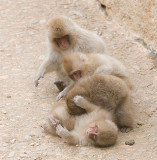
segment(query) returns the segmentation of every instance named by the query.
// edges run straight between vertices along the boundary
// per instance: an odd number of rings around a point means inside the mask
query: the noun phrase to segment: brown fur
[[[130,89],[132,88],[132,86],[129,79],[127,71],[123,64],[119,61],[112,57],[106,55],[98,54],[94,54],[94,53],[87,55],[80,53],[77,52],[77,53],[70,54],[64,57],[63,59],[63,63],[62,63],[65,73],[68,75],[74,71],[81,71],[81,77],[90,76],[94,74],[109,75],[113,75],[118,77],[124,80]]]
[[[73,115],[79,115],[86,112],[85,111],[85,110],[77,106],[74,101],[74,97],[78,95],[80,95],[90,102],[110,112],[113,116],[114,120],[119,127],[122,128],[132,128],[133,126],[133,119],[134,121],[133,114],[133,108],[131,99],[129,94],[127,85],[119,78],[111,75],[93,75],[93,76],[82,79],[76,84],[74,88],[69,91],[66,97],[67,109],[68,112]]]

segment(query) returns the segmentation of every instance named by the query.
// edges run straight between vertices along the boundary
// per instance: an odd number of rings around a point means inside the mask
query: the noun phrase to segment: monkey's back
[[[91,102],[99,106],[103,107],[108,110],[115,110],[117,106],[121,103],[126,96],[128,96],[128,89],[124,81],[119,78],[115,76],[109,75],[94,75],[93,77],[92,75],[88,88],[89,88],[90,96],[89,98],[90,102]]]
[[[89,101],[94,104],[104,108],[110,111],[114,111],[118,105],[122,103],[123,99],[125,99],[128,95],[128,89],[124,81],[119,78],[111,75],[94,75],[80,80],[71,91],[70,90],[66,98],[67,105],[67,109],[70,114],[77,115],[84,113],[85,113],[85,110],[75,105],[74,101],[73,103],[73,99],[76,95],[80,95],[84,97]]]

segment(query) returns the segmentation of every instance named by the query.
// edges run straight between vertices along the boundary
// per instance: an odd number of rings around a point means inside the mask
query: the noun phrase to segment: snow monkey
[[[66,75],[63,70],[61,63],[64,56],[70,53],[77,52],[81,52],[90,53],[94,51],[94,52],[101,53],[105,53],[105,45],[103,39],[94,33],[84,29],[79,26],[73,21],[69,18],[64,16],[54,16],[56,17],[50,19],[48,22],[47,26],[48,36],[47,43],[48,53],[46,58],[41,65],[35,79],[35,86],[38,86],[38,83],[39,79],[44,77],[44,74],[49,72],[56,71],[56,73],[61,81],[59,81],[55,82],[56,86],[58,86],[60,91],[63,90],[64,87],[69,84],[70,80]],[[64,82],[64,86],[63,83],[62,82]]]
[[[117,139],[118,133],[118,129],[116,125],[112,120],[112,118],[111,114],[107,111],[98,107],[93,104],[88,104],[90,105],[83,105],[82,107],[88,112],[87,114],[83,114],[80,116],[73,116],[68,113],[65,107],[66,106],[58,106],[53,110],[52,114],[49,118],[49,123],[45,123],[43,127],[47,133],[54,135],[57,135],[64,139],[66,142],[72,145],[78,145],[76,144],[83,145],[91,145],[103,147],[109,146],[115,144]],[[76,96],[75,99],[77,98]]]
[[[86,106],[85,99],[88,103],[94,104],[97,106],[110,112],[113,117],[114,121],[120,129],[123,132],[127,132],[131,130],[133,126],[134,117],[133,106],[132,100],[128,90],[129,90],[125,82],[121,79],[115,76],[109,75],[91,75],[93,76],[86,77],[79,80],[75,85],[68,93],[66,97],[66,102],[67,106],[66,108],[69,114],[74,115],[80,115],[86,112],[86,111],[83,106]],[[85,100],[81,101],[81,105],[75,102],[74,100],[75,96],[79,96],[78,95],[84,98]]]
[[[95,74],[108,75],[114,75],[123,79],[131,90],[132,86],[129,79],[127,71],[125,67],[121,62],[114,58],[113,57],[102,54],[100,54],[92,53],[87,55],[82,53],[77,52],[72,54],[66,55],[63,59],[63,63],[62,61],[63,68],[65,72],[74,82],[78,81],[81,77],[88,76]],[[68,91],[73,87],[74,83],[71,82],[71,85],[66,88],[57,96],[57,100],[58,100],[67,94]]]

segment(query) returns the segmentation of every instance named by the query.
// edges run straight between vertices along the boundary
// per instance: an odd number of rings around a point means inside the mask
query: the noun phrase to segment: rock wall
[[[157,51],[157,1],[155,0],[99,0],[99,2],[105,6],[107,15],[113,18],[115,18],[122,23],[127,27],[133,31],[140,36],[141,40],[142,39],[148,44],[154,49]]]

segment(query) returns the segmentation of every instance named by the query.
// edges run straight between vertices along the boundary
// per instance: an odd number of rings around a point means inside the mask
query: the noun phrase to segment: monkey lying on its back
[[[86,104],[85,102],[84,104],[84,100],[82,102],[82,98],[75,101],[74,102],[74,97],[78,95],[83,97],[88,103],[95,104],[96,106],[100,106],[101,108],[106,110],[110,112],[113,117],[114,121],[123,132],[128,132],[133,126],[134,115],[133,110],[133,106],[130,95],[129,96],[128,88],[125,82],[121,79],[117,77],[110,75],[94,75],[92,76],[80,79],[78,83],[69,91],[66,97],[67,111],[72,115],[79,115],[86,112],[86,110],[82,108],[84,108]]]
[[[46,132],[47,132],[53,135],[58,135],[62,138],[68,143],[74,145],[78,145],[76,144],[83,145],[92,145],[104,147],[112,145],[116,143],[118,133],[118,129],[114,122],[112,121],[112,117],[110,113],[104,109],[102,109],[99,107],[92,104],[87,104],[83,106],[85,110],[87,110],[88,114],[84,114],[80,116],[73,116],[68,113],[65,107],[66,106],[58,106],[52,111],[52,115],[49,118],[49,123],[47,123],[43,126]],[[75,99],[78,98],[77,96]]]
[[[56,134],[63,138],[67,143],[75,145],[77,144],[86,145],[107,146],[115,144],[117,137],[118,131],[117,124],[121,129],[123,131],[128,132],[133,126],[133,110],[132,106],[128,92],[128,89],[124,81],[117,77],[109,75],[92,75],[94,76],[84,78],[79,81],[75,86],[68,94],[66,98],[67,104],[67,108],[64,106],[59,106],[55,108],[52,112],[52,114],[49,119],[49,123],[44,125],[44,129],[51,134],[56,135]],[[79,116],[78,114],[83,114]]]

